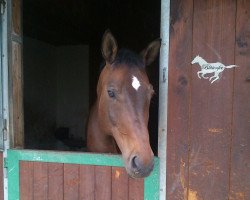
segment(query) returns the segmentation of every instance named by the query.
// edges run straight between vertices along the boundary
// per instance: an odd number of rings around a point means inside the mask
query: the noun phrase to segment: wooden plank
[[[112,199],[112,194],[111,171],[111,167],[97,166],[95,168],[95,199],[110,200]]]
[[[232,113],[233,79],[234,69],[226,69],[221,75],[220,80],[212,84],[206,79],[199,79],[196,72],[201,69],[197,64],[192,66],[191,110],[190,131],[190,144],[189,167],[189,182],[188,195],[189,199],[228,199],[229,187],[229,174],[230,152]],[[199,55],[209,62],[221,62],[226,65],[234,64],[235,23],[236,5],[236,0],[224,0],[220,1],[214,0],[205,0],[207,1],[194,0],[193,42],[193,57]]]
[[[144,200],[144,179],[137,179],[129,178],[129,198],[127,199],[132,200]]]
[[[4,200],[4,192],[3,187],[4,189],[3,182],[4,177],[3,174],[3,152],[0,152],[0,200]]]
[[[116,167],[112,167],[112,200],[128,200],[128,191],[129,193],[128,186],[129,188],[128,179],[128,175],[125,169],[126,168]]]
[[[95,168],[94,166],[82,165],[80,167],[80,199],[83,200],[95,200],[95,190],[94,192],[95,186]]]
[[[12,34],[15,34],[20,36],[21,34],[21,0],[12,0]]]
[[[63,165],[62,163],[48,163],[48,186],[49,184],[48,193],[48,200],[63,200],[63,184],[64,178],[63,174],[64,170]]]
[[[190,63],[192,58],[192,39],[193,7],[193,0],[179,0],[177,1],[171,1],[171,19],[170,42],[169,71],[169,90],[168,92],[169,96],[168,100],[169,105],[168,122],[168,143],[167,156],[168,160],[167,164],[167,199],[176,200],[187,198],[188,178],[188,146],[190,110],[191,73],[190,75],[191,69]]]
[[[48,168],[47,163],[38,162],[34,162],[33,166],[34,168],[34,196],[34,200],[47,200],[48,198]]]
[[[16,42],[12,42],[12,59],[11,78],[12,83],[11,86],[11,96],[12,98],[10,99],[12,107],[11,108],[11,122],[13,125],[13,131],[12,136],[14,139],[14,147],[21,148],[23,147],[24,141],[24,136],[23,115],[23,89],[22,68],[22,55],[21,51],[22,49],[21,44],[20,44]]]
[[[34,188],[33,182],[34,180],[33,162],[23,161],[21,161],[20,164],[20,199],[23,200],[33,200],[34,198],[33,194]]]
[[[250,29],[250,14],[249,10],[250,6],[250,1],[238,0],[237,3],[236,31],[236,33],[235,63],[240,66],[235,70],[234,102],[233,111],[233,138],[232,147],[231,166],[231,170],[230,177],[231,175],[230,192],[230,200],[243,200],[250,199],[250,141],[250,73]]]
[[[64,164],[64,199],[67,200],[78,200],[79,196],[79,187],[80,183],[79,176],[79,165],[71,164]]]
[[[10,89],[10,129],[10,143],[11,147],[19,148],[23,148],[24,144],[24,136],[23,113],[23,91],[22,68],[22,18],[22,0],[11,0],[11,35],[10,60],[10,66],[9,75],[10,79],[9,83]]]

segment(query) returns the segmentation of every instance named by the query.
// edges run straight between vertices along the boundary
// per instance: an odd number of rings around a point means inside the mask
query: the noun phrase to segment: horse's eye
[[[108,90],[108,94],[110,98],[115,98],[115,92],[112,90]]]

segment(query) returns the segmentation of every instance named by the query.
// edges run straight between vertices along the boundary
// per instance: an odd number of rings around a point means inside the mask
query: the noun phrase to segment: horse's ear
[[[107,61],[105,62],[111,63],[113,62],[116,56],[118,47],[117,44],[116,40],[110,31],[111,30],[106,30],[103,36],[102,43],[102,52],[103,58]]]
[[[146,47],[141,53],[141,57],[142,55],[145,66],[147,66],[151,64],[155,59],[157,56],[158,55],[161,44],[161,39],[156,39],[158,40],[155,40],[148,45],[148,47]]]

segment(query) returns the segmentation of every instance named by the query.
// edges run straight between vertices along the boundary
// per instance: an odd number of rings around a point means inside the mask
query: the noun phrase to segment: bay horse
[[[89,152],[112,153],[121,153],[123,158],[126,170],[129,175],[134,178],[140,178],[148,176],[153,169],[154,163],[153,159],[154,155],[150,146],[148,129],[149,109],[151,97],[154,93],[153,87],[150,83],[145,70],[145,66],[149,65],[154,61],[158,54],[160,46],[160,39],[151,42],[139,55],[127,49],[118,50],[117,41],[108,29],[103,35],[102,44],[102,54],[105,61],[105,65],[101,72],[97,86],[97,99],[90,112],[87,131],[87,148]]]

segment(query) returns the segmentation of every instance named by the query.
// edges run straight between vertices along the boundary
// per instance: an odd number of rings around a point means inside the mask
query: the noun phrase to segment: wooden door
[[[250,68],[250,12],[250,2],[243,0],[180,0],[171,2],[171,23],[170,44],[169,101],[168,157],[167,198],[173,200],[187,199],[191,200],[219,200],[226,199],[243,200],[250,199],[250,133],[250,84],[249,80]],[[197,72],[202,69],[198,64],[192,66],[191,62],[197,54],[209,62],[220,62],[226,65],[235,65],[239,66],[223,70],[218,80],[212,83],[209,79],[199,78]]]
[[[123,166],[123,162],[121,156],[117,155],[99,154],[75,153],[71,153],[47,151],[15,150],[8,150],[8,175],[9,199],[33,200],[32,199],[74,200],[83,199],[90,200],[94,199],[101,200],[159,200],[159,161],[156,157],[154,169],[150,176],[144,179],[133,179],[128,176],[126,171]]]

